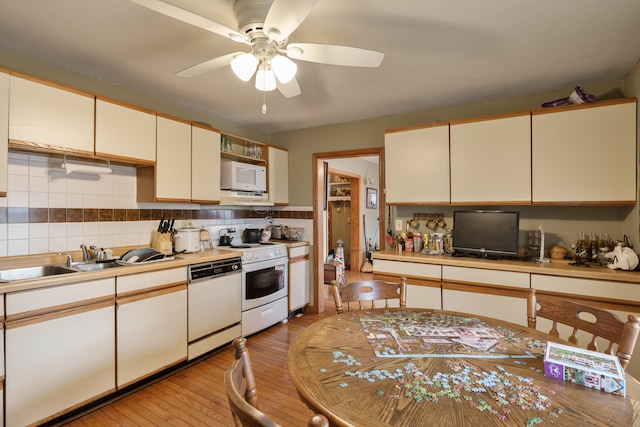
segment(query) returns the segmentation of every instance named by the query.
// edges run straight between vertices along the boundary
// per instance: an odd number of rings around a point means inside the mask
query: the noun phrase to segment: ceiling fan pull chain
[[[266,98],[266,91],[263,90],[263,101],[262,110],[262,114],[266,114],[267,113]]]

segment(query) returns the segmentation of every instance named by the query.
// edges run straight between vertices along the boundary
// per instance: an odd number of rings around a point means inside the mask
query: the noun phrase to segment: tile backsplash
[[[275,216],[274,222],[292,226],[302,226],[306,228],[305,241],[312,237],[311,211],[254,211],[250,209],[238,210],[212,206],[154,203],[137,203],[136,198],[136,168],[131,166],[111,165],[113,173],[104,175],[80,173],[67,174],[61,167],[63,160],[42,155],[10,152],[8,164],[8,190],[6,198],[0,198],[0,256],[7,256],[79,250],[81,243],[107,248],[125,246],[146,245],[150,243],[151,233],[157,226],[161,217],[176,219],[176,229],[190,223],[196,226],[241,223],[250,223],[259,226],[265,226],[264,216]],[[92,163],[106,163],[98,160]]]

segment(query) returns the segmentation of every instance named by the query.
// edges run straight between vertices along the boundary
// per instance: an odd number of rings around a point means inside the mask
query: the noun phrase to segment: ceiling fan
[[[229,65],[237,76],[247,82],[256,74],[256,88],[262,91],[278,90],[287,98],[300,95],[301,91],[295,76],[297,65],[291,59],[334,65],[362,67],[379,67],[385,55],[379,52],[348,46],[307,43],[289,43],[289,37],[312,11],[318,0],[235,0],[233,10],[239,27],[235,30],[190,11],[159,0],[130,0],[139,5],[246,45],[251,49],[247,52],[239,51],[214,58],[180,71],[175,74],[182,77],[191,77]],[[263,104],[263,114],[267,108]]]

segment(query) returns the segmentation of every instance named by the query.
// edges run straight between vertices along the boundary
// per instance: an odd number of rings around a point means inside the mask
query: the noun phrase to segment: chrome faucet
[[[98,247],[94,245],[90,246],[90,249],[93,250],[93,258],[94,260],[98,260],[99,259],[99,255],[100,251]]]
[[[83,262],[85,262],[89,261],[90,257],[87,247],[83,244],[81,244],[82,254],[83,254],[82,259]]]
[[[62,255],[66,256],[66,265],[67,267],[71,267],[72,263],[72,257],[70,254],[66,253],[57,253],[57,255]]]

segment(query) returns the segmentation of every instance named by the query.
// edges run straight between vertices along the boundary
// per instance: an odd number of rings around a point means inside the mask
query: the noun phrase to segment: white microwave
[[[257,192],[266,192],[266,167],[247,163],[222,159],[221,162],[221,190],[231,190]]]

